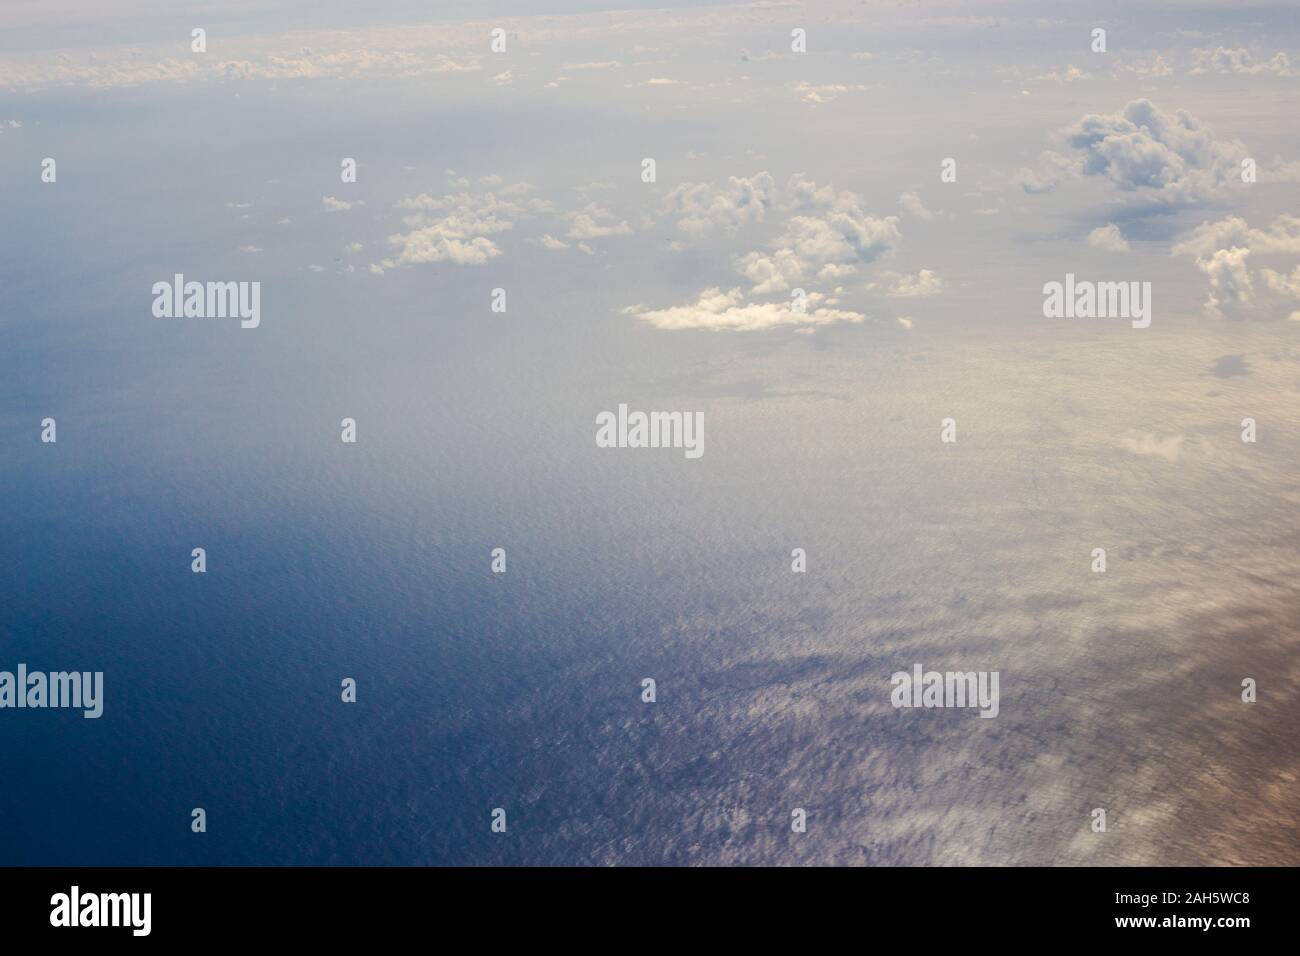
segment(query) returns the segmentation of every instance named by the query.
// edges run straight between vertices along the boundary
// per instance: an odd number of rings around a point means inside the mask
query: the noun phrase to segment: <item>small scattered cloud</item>
[[[1064,70],[1056,70],[1034,77],[1040,81],[1067,84],[1091,78],[1091,74],[1070,63]]]
[[[326,212],[341,212],[365,205],[363,200],[348,201],[342,200],[331,196],[322,196],[322,209]]]
[[[1114,252],[1128,252],[1130,248],[1119,227],[1112,223],[1091,230],[1087,238],[1088,245],[1098,249]]]
[[[888,296],[905,298],[928,297],[940,294],[946,286],[943,280],[934,270],[922,269],[913,275],[902,275],[895,273],[887,273],[882,276],[883,290]],[[881,289],[882,283],[869,284],[868,289]]]
[[[578,71],[599,71],[615,69],[622,67],[622,62],[615,60],[604,60],[602,61],[594,61],[562,64],[560,68],[565,72]]]
[[[905,192],[899,198],[899,203],[904,212],[923,220],[932,220],[935,214],[928,210],[915,192]]]
[[[475,193],[464,191],[437,196],[425,193],[404,198],[396,206],[404,212],[403,221],[409,230],[389,236],[387,241],[395,253],[370,269],[373,275],[398,266],[431,263],[449,263],[457,265],[481,265],[501,255],[502,251],[494,237],[513,229],[519,220],[553,212],[555,207],[548,201],[531,196],[532,187],[525,183],[517,183],[494,191]]]
[[[620,219],[607,209],[596,203],[590,203],[581,211],[569,214],[570,226],[567,234],[568,238],[579,240],[588,240],[605,237],[630,235],[632,230],[628,223]]]
[[[791,87],[795,93],[799,95],[803,102],[816,104],[827,103],[846,93],[866,91],[866,86],[859,84],[827,84],[815,85],[802,80]]]
[[[1246,48],[1230,49],[1221,46],[1213,49],[1193,49],[1193,66],[1189,72],[1193,74],[1214,73],[1228,73],[1254,75],[1268,74],[1280,77],[1295,77],[1299,75],[1285,52],[1278,52],[1266,59],[1258,59]]]
[[[1172,75],[1173,69],[1160,53],[1152,51],[1144,56],[1135,56],[1128,58],[1120,57],[1117,67],[1118,72],[1128,72],[1143,78],[1160,78]]]
[[[805,327],[826,325],[839,322],[858,323],[866,318],[860,313],[827,307],[832,303],[819,293],[809,293],[804,311],[796,311],[790,301],[774,302],[747,302],[741,290],[734,288],[725,292],[719,288],[711,288],[704,291],[694,303],[656,310],[640,306],[628,307],[624,312],[659,329],[670,330],[758,331],[781,326]]]

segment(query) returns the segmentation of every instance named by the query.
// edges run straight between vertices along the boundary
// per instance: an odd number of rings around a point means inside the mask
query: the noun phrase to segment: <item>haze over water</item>
[[[0,864],[1296,864],[1300,379],[1297,192],[1296,14],[1282,7],[1169,12],[1161,3],[1107,6],[1108,53],[1088,50],[1092,21],[1030,5],[689,6],[669,12],[393,7],[369,20],[347,5],[204,8],[192,20],[146,2],[108,26],[95,6],[70,3],[46,22],[31,10],[0,12],[0,289],[0,488],[0,669],[103,670],[105,711],[0,710]],[[152,316],[152,284],[173,277],[262,282],[262,324]],[[939,671],[999,671],[1001,712],[893,709],[889,675],[917,664]],[[1101,281],[1151,281],[1154,320],[1044,318],[1042,286],[1069,273]],[[706,450],[597,448],[595,417],[618,407],[704,412]],[[191,54],[189,30],[206,25],[209,53]],[[788,307],[795,286],[815,296],[803,317]],[[808,54],[790,53],[791,28],[807,28]],[[506,54],[488,49],[495,25],[511,31]],[[357,183],[340,182],[341,158],[358,158]],[[190,833],[191,808],[207,809],[208,833]],[[1241,157],[1259,161],[1258,182],[1240,182]],[[490,832],[493,807],[508,809],[508,834]],[[941,158],[957,157],[957,182],[940,182]],[[357,444],[339,442],[342,418],[357,420]],[[57,183],[40,182],[42,158],[58,159]],[[357,703],[340,702],[341,678],[357,679]],[[791,574],[791,549],[807,550],[808,573]],[[58,443],[39,441],[44,417],[58,420]],[[193,547],[207,549],[207,573],[190,573]],[[1094,807],[1107,808],[1108,832],[1088,829]],[[790,831],[794,807],[808,810],[808,832]],[[641,182],[642,158],[657,159],[657,182]],[[1242,418],[1258,422],[1258,442],[1241,441]]]

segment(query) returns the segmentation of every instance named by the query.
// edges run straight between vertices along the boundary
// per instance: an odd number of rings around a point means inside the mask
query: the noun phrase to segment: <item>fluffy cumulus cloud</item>
[[[650,309],[644,306],[630,307],[623,312],[663,330],[757,331],[780,326],[791,326],[809,328],[839,322],[860,323],[865,318],[861,313],[835,308],[839,300],[816,293],[808,293],[802,310],[797,309],[792,301],[750,303],[739,288],[724,291],[719,288],[710,288],[701,293],[694,303],[662,309]]]
[[[751,252],[737,260],[737,269],[749,279],[756,295],[785,291],[796,283],[816,279],[831,280],[853,273],[861,265],[873,262],[892,253],[901,240],[897,216],[872,217],[863,210],[860,197],[852,192],[836,192],[830,187],[823,187],[797,173],[788,183],[789,208],[795,212],[786,222],[784,230],[768,249]]]
[[[1130,248],[1119,227],[1112,223],[1091,230],[1087,238],[1087,243],[1092,247],[1111,252],[1127,252]]]
[[[717,229],[734,231],[745,225],[762,222],[775,201],[776,187],[773,179],[768,172],[759,172],[750,177],[730,177],[724,186],[716,188],[707,184],[685,183],[678,186],[669,193],[666,202],[667,212],[675,218],[678,230],[695,237]]]
[[[1221,46],[1213,49],[1198,49],[1193,51],[1194,64],[1190,72],[1194,74],[1209,73],[1232,73],[1253,75],[1268,74],[1283,77],[1294,77],[1300,74],[1294,69],[1288,56],[1283,52],[1278,52],[1266,59],[1258,59],[1245,48],[1229,49]]]
[[[1300,268],[1294,261],[1300,254],[1300,218],[1283,214],[1267,229],[1252,228],[1239,216],[1203,223],[1172,249],[1173,254],[1193,257],[1196,268],[1207,278],[1208,292],[1204,307],[1207,314],[1221,318],[1274,317],[1280,314],[1300,321]],[[1265,264],[1261,260],[1284,264],[1281,271]]]
[[[1272,254],[1300,256],[1300,217],[1285,214],[1278,217],[1268,229],[1253,228],[1242,218],[1233,216],[1214,222],[1203,222],[1171,249],[1174,255],[1204,256],[1219,249],[1237,246],[1248,248],[1260,255]]]
[[[1205,304],[1206,312],[1217,317],[1240,315],[1254,304],[1254,294],[1247,263],[1250,253],[1248,249],[1234,247],[1229,249],[1216,250],[1212,255],[1196,260],[1197,268],[1205,274],[1209,281],[1209,296]]]
[[[1264,280],[1269,289],[1278,294],[1300,301],[1300,265],[1296,265],[1289,274],[1281,273],[1269,268],[1260,269],[1260,275]],[[1291,318],[1300,318],[1300,313],[1292,313]]]
[[[888,273],[883,277],[885,281],[884,288],[889,296],[909,298],[934,296],[941,293],[945,286],[943,279],[934,271],[922,268],[918,273],[911,275],[901,275],[894,273]],[[879,288],[881,283],[872,283],[868,288]]]
[[[567,234],[569,238],[577,240],[589,240],[613,236],[629,235],[632,231],[628,223],[619,219],[612,213],[596,203],[590,203],[580,211],[567,215],[571,225]]]
[[[636,306],[623,311],[658,328],[752,331],[779,326],[795,326],[804,333],[831,322],[863,322],[863,314],[839,307],[840,286],[830,296],[814,291],[782,301],[760,301],[764,297],[820,282],[830,284],[893,252],[900,241],[897,216],[875,217],[868,215],[858,194],[819,184],[800,173],[793,175],[779,195],[771,176],[765,172],[746,178],[732,177],[719,188],[689,184],[671,192],[667,205],[684,233],[732,232],[747,224],[760,222],[776,212],[786,217],[779,234],[767,247],[736,256],[732,264],[751,283],[748,295],[737,289],[710,288],[689,304],[660,309]],[[930,294],[939,277],[925,270],[920,276],[906,278],[920,290],[909,294]]]
[[[1167,115],[1147,99],[1131,101],[1119,114],[1087,114],[1064,131],[1065,142],[1081,157],[1081,170],[1085,175],[1104,176],[1119,189],[1163,202],[1178,203],[1201,201],[1214,195],[1239,172],[1239,160],[1247,154],[1240,142],[1217,139],[1209,128],[1184,110]]]
[[[899,203],[904,212],[910,215],[923,220],[932,220],[935,216],[924,204],[915,192],[905,192],[899,198]]]
[[[1070,155],[1048,150],[1042,154],[1037,168],[1021,168],[1013,174],[1012,181],[1031,194],[1049,192],[1066,180],[1079,175],[1104,177],[1120,190],[1161,204],[1190,204],[1219,196],[1239,176],[1240,162],[1248,152],[1240,141],[1217,139],[1212,130],[1186,111],[1165,114],[1147,99],[1130,101],[1119,114],[1087,114],[1060,132]]]
[[[518,220],[554,211],[551,203],[531,196],[531,187],[526,184],[517,184],[495,192],[476,194],[462,192],[440,196],[422,194],[401,200],[396,206],[407,213],[402,219],[409,231],[389,236],[388,241],[395,254],[370,267],[373,275],[400,265],[447,262],[460,265],[480,265],[502,254],[492,237],[511,230]]]

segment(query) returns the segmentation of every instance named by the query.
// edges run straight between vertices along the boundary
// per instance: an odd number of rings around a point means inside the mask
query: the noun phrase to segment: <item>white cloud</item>
[[[1211,256],[1197,259],[1195,266],[1209,278],[1209,297],[1205,304],[1206,312],[1217,317],[1236,316],[1254,304],[1254,292],[1246,262],[1251,250],[1235,247],[1215,251]]]
[[[943,280],[934,270],[922,269],[914,275],[900,275],[893,273],[886,274],[885,278],[890,282],[885,293],[893,297],[928,297],[940,294],[946,285]]]
[[[660,329],[670,330],[757,331],[786,325],[799,327],[818,326],[839,322],[860,323],[866,318],[860,313],[830,308],[820,303],[832,304],[819,293],[808,293],[806,312],[796,312],[790,301],[776,302],[747,302],[740,290],[734,288],[725,292],[718,288],[711,288],[704,291],[695,303],[653,311],[643,306],[630,307],[623,311]]]
[[[915,192],[905,192],[899,198],[900,205],[904,212],[924,220],[930,220],[934,218],[934,214],[927,209]]]
[[[1173,71],[1162,55],[1151,50],[1146,57],[1135,57],[1131,59],[1120,59],[1117,67],[1119,71],[1132,73],[1145,78],[1158,78],[1172,75]]]
[[[1278,52],[1266,60],[1258,62],[1246,48],[1229,49],[1221,46],[1214,49],[1193,49],[1194,64],[1190,72],[1194,74],[1211,73],[1230,73],[1256,75],[1261,74],[1269,74],[1281,77],[1293,77],[1300,75],[1293,67],[1286,53]]]
[[[1259,273],[1271,291],[1282,297],[1293,300],[1300,305],[1300,266],[1296,266],[1289,275],[1267,268],[1261,269]],[[1293,321],[1300,321],[1300,308],[1287,307],[1292,309],[1287,317]]]
[[[1090,246],[1107,251],[1116,252],[1128,252],[1130,247],[1118,227],[1113,222],[1091,230],[1086,240]]]
[[[1252,228],[1240,217],[1229,217],[1216,222],[1204,222],[1173,247],[1172,254],[1194,257],[1196,267],[1208,279],[1208,295],[1203,307],[1208,315],[1221,318],[1272,317],[1286,310],[1291,318],[1300,318],[1294,306],[1300,297],[1300,266],[1294,266],[1295,259],[1300,256],[1300,218],[1285,214],[1277,217],[1268,229]],[[1286,258],[1294,268],[1290,274],[1263,266],[1252,273],[1251,266],[1261,258]]]
[[[1265,230],[1250,227],[1245,220],[1238,217],[1228,217],[1213,223],[1207,221],[1192,230],[1184,240],[1173,247],[1172,255],[1206,256],[1217,250],[1235,246],[1247,248],[1260,255],[1271,254],[1300,255],[1300,217],[1285,214],[1277,217],[1271,227]]]
[[[735,230],[744,225],[762,222],[767,212],[774,205],[776,189],[775,183],[768,172],[759,172],[750,177],[729,177],[725,186],[719,188],[697,183],[683,183],[672,190],[665,201],[669,214],[677,217],[677,229],[690,235],[699,235],[715,229]]]
[[[471,237],[456,234],[464,228],[453,219],[447,219],[438,225],[407,234],[389,237],[390,243],[398,246],[400,251],[397,257],[383,260],[383,268],[389,268],[403,264],[448,262],[461,265],[480,265],[502,254],[500,248],[490,239],[480,236]]]
[[[571,225],[567,234],[569,238],[580,240],[589,240],[602,237],[629,235],[632,231],[628,223],[619,219],[612,213],[596,203],[590,203],[582,211],[568,215]]]
[[[1064,84],[1092,78],[1090,74],[1070,63],[1064,71],[1052,71],[1034,78],[1040,81],[1053,82]]]
[[[619,61],[611,60],[605,61],[595,61],[575,63],[568,63],[562,64],[560,68],[564,71],[590,71],[614,69],[623,66]]]
[[[419,53],[401,49],[377,50],[361,44],[356,47],[317,53],[309,50],[296,52],[249,51],[244,59],[180,59],[154,51],[154,59],[136,49],[109,48],[90,55],[62,55],[52,63],[48,56],[15,58],[0,64],[0,86],[26,88],[83,85],[98,89],[142,86],[163,83],[186,83],[206,81],[297,80],[353,78],[370,74],[412,76],[473,71],[482,68],[479,55],[454,56],[426,51]]]
[[[360,200],[352,201],[346,201],[330,196],[322,196],[322,209],[327,212],[337,212],[348,211],[356,207],[363,206],[365,202]]]
[[[788,184],[789,208],[801,212],[788,220],[782,233],[771,245],[769,251],[753,251],[737,260],[736,268],[751,281],[757,294],[784,291],[795,283],[812,277],[831,278],[847,274],[860,265],[870,263],[893,253],[901,239],[896,215],[877,219],[866,214],[857,195],[848,191],[838,193],[831,187],[821,187],[801,174],[794,174]]]
[[[844,93],[865,91],[866,87],[860,84],[829,84],[815,85],[802,81],[794,84],[792,88],[801,98],[803,102],[817,104],[829,102],[833,100]]]
[[[1238,174],[1239,160],[1246,152],[1239,142],[1216,139],[1211,129],[1182,109],[1171,115],[1162,112],[1146,99],[1129,102],[1121,114],[1088,114],[1063,131],[1067,143],[1082,155],[1081,171],[1086,175],[1104,176],[1122,191],[1135,192],[1162,202],[1177,203],[1196,202],[1213,196]]]
[[[554,207],[547,201],[527,196],[532,188],[527,184],[516,184],[494,192],[476,194],[461,192],[439,196],[421,194],[401,200],[396,206],[408,213],[402,219],[411,231],[388,236],[388,243],[396,250],[394,255],[381,261],[376,274],[399,265],[448,262],[460,265],[481,265],[503,253],[492,237],[512,230],[519,219],[552,212]]]
[[[1291,298],[1300,299],[1300,266],[1296,266],[1289,275],[1281,273],[1269,268],[1260,269],[1260,274],[1264,279],[1266,283],[1273,291]]]

